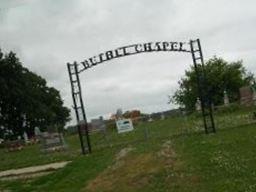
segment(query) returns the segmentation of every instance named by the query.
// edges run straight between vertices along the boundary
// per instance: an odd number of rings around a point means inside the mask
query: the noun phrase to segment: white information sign
[[[134,129],[133,126],[131,119],[120,119],[122,120],[117,120],[116,123],[117,128],[118,132],[119,133],[128,132],[133,130]]]

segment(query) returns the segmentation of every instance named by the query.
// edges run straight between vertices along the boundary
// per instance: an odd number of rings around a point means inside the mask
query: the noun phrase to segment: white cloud
[[[140,42],[169,40],[186,41],[192,38],[201,38],[205,59],[217,55],[229,60],[243,59],[246,66],[252,72],[256,73],[255,60],[256,40],[255,33],[256,11],[255,13],[256,2],[252,0],[243,1],[239,0],[230,1],[226,0],[193,0],[189,1],[181,0],[164,0],[160,1],[146,0],[137,1],[121,0],[110,0],[106,1],[94,0],[46,0],[42,1],[36,0],[1,0],[0,5],[0,46],[5,51],[14,50],[25,66],[47,79],[50,85],[60,90],[67,106],[72,107],[70,87],[66,66],[66,62],[80,61],[102,52],[122,46]],[[81,74],[83,94],[87,112],[89,117],[115,112],[116,108],[122,107],[124,110],[132,108],[139,108],[148,112],[156,110],[169,109],[167,95],[172,93],[177,87],[177,81],[192,62],[191,56],[181,53],[153,53],[151,54],[144,54],[112,60],[89,70]]]

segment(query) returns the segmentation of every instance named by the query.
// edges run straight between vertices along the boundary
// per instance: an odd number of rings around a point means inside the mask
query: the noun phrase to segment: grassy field
[[[42,153],[41,151],[41,147],[39,144],[35,145],[26,146],[23,150],[14,152],[7,152],[5,148],[0,148],[0,171],[17,168],[19,168],[44,164],[60,161],[71,160],[78,156],[80,153],[79,147],[79,143],[77,141],[77,136],[72,136],[66,138],[68,145],[68,150],[66,151],[54,153],[46,154],[48,153]]]
[[[216,114],[216,119],[218,130],[217,134],[204,135],[201,129],[201,121],[197,116],[170,118],[163,120],[138,124],[135,131],[125,134],[119,135],[112,131],[107,134],[108,139],[102,139],[102,135],[92,135],[93,151],[91,155],[83,156],[79,155],[79,144],[75,136],[68,137],[67,142],[70,147],[68,151],[49,155],[44,155],[37,151],[37,146],[31,146],[22,151],[15,153],[7,153],[0,150],[1,160],[0,164],[1,170],[62,160],[73,160],[68,166],[49,175],[33,179],[22,179],[14,181],[0,181],[0,191],[4,189],[8,189],[12,191],[86,191],[90,192],[103,191],[112,191],[117,192],[124,191],[173,191],[177,192],[184,191],[200,192],[210,191],[214,192],[219,191],[256,191],[256,126],[248,115],[248,111],[240,111],[240,112]]]

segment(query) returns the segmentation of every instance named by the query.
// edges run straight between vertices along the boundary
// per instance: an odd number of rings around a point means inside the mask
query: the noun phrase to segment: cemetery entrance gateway
[[[162,42],[152,42],[140,44],[135,44],[118,48],[114,50],[111,50],[85,60],[79,63],[75,62],[73,64],[67,63],[71,86],[73,102],[77,121],[77,126],[82,152],[82,154],[91,153],[91,147],[88,126],[84,106],[82,97],[80,80],[79,75],[81,72],[94,66],[109,60],[125,56],[128,56],[141,53],[166,51],[190,53],[192,56],[193,62],[197,77],[198,92],[199,94],[198,96],[201,102],[201,108],[204,126],[206,134],[215,132],[215,126],[212,111],[212,107],[211,96],[207,94],[206,87],[204,63],[200,40],[196,39],[197,40],[191,40],[188,42],[170,42],[166,41]]]

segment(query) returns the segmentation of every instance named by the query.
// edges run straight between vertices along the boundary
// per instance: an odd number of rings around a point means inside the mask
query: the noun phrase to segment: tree
[[[133,118],[138,118],[142,115],[141,114],[140,110],[133,110],[131,111],[126,111],[123,115],[123,117],[128,118],[135,119]]]
[[[243,86],[250,85],[254,81],[254,77],[252,73],[247,73],[246,69],[243,66],[243,61],[228,62],[221,58],[217,58],[216,56],[209,60],[205,64],[205,72],[206,76],[205,78],[206,86],[205,90],[202,90],[206,95],[211,96],[214,105],[223,105],[223,97],[224,89],[227,93],[230,101],[233,102],[238,101],[239,97],[239,88]],[[194,110],[196,101],[198,96],[199,96],[198,91],[197,78],[195,68],[191,67],[189,71],[185,71],[185,76],[178,82],[179,88],[172,97],[170,101],[181,106],[185,106],[186,110],[190,111]]]
[[[45,130],[48,126],[63,128],[66,122],[70,120],[70,110],[64,106],[59,91],[52,87],[47,86],[46,80],[24,67],[16,56],[15,53],[11,52],[5,55],[0,51],[0,83],[1,87],[0,92],[0,138],[7,137],[10,139],[14,139],[18,136],[22,136],[25,130],[30,135],[34,135],[34,128],[38,126],[41,130]]]

